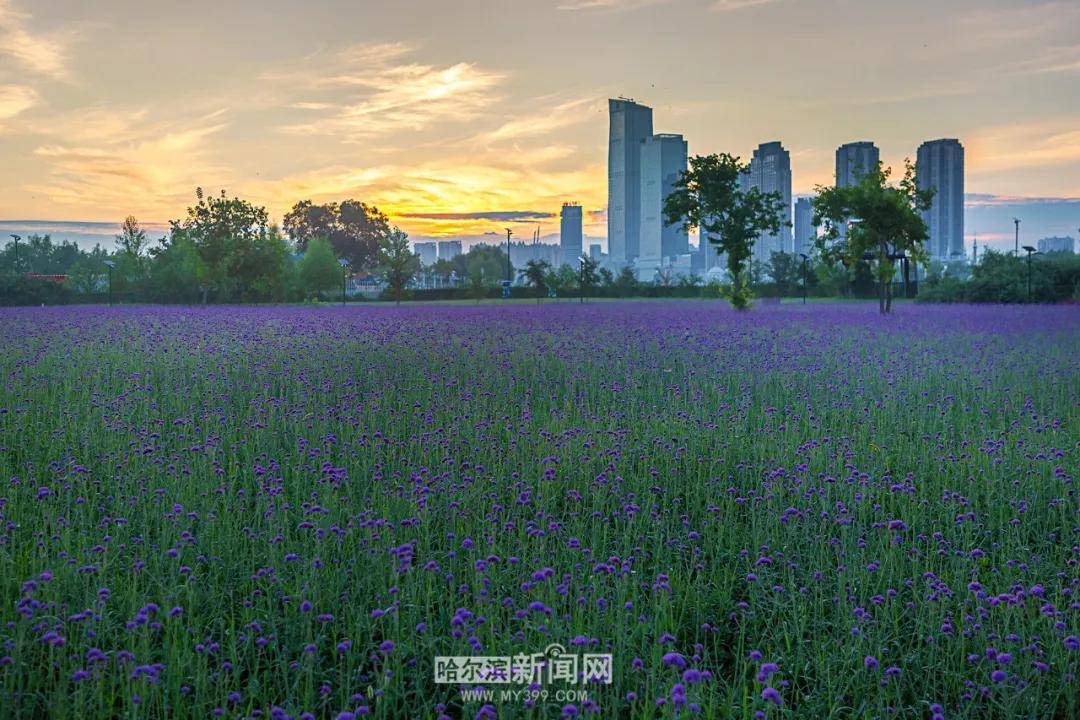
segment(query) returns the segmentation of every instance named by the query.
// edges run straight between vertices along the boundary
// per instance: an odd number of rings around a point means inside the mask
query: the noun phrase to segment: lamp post
[[[105,260],[104,263],[108,269],[108,303],[111,308],[113,302],[113,270],[115,266],[115,262],[111,260]]]
[[[506,280],[502,283],[503,289],[503,299],[510,299],[510,288],[512,284],[512,269],[510,256],[512,229],[510,228],[506,228],[507,238],[507,265],[506,269],[507,273]]]
[[[340,258],[338,261],[342,269],[342,305],[344,306],[346,299],[346,269],[349,265],[349,261],[344,258]]]
[[[22,237],[16,234],[11,234],[10,237],[12,237],[14,241],[14,253],[13,268],[16,275],[18,275],[18,263],[19,259],[18,252],[18,244]]]
[[[1027,253],[1028,266],[1027,289],[1028,299],[1030,303],[1032,300],[1032,256],[1039,253],[1036,248],[1028,245],[1023,246],[1023,248]]]
[[[798,253],[802,261],[802,276],[803,304],[805,305],[807,301],[807,267],[808,255],[804,253]]]
[[[909,298],[908,271],[908,258],[902,250],[901,252],[895,252],[888,255],[890,261],[900,260],[903,276],[904,297]]]

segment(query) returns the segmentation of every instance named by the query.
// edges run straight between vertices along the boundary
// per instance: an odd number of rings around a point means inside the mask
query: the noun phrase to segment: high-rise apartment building
[[[583,219],[581,206],[576,203],[563,203],[560,218],[560,245],[562,252],[562,262],[578,267],[583,249],[582,244],[583,234],[582,227]]]
[[[645,139],[640,148],[640,220],[639,257],[654,259],[678,256],[689,252],[688,231],[679,223],[670,225],[665,222],[663,208],[665,200],[687,168],[688,146],[682,135],[673,134],[658,134]]]
[[[813,210],[811,198],[801,197],[794,202],[794,220],[793,253],[797,254],[802,253],[809,255],[817,235],[817,228],[813,224]]]
[[[652,123],[652,109],[623,98],[609,99],[608,209],[608,254],[613,265],[624,265],[639,255],[640,226],[640,179],[641,144],[653,134]]]
[[[444,240],[438,242],[437,256],[439,260],[450,260],[457,256],[462,254],[462,243],[458,240]]]
[[[923,215],[929,230],[928,253],[933,259],[946,260],[964,257],[964,148],[957,139],[941,139],[925,142],[918,148],[916,168],[919,189],[933,188],[935,192],[931,206]]]
[[[755,243],[752,258],[761,262],[768,262],[773,252],[792,252],[792,236],[791,219],[792,179],[790,155],[778,140],[759,145],[753,153],[748,172],[742,176],[743,189],[757,188],[764,193],[778,193],[781,198],[781,226],[778,232],[763,234]]]
[[[861,176],[876,169],[880,159],[879,149],[871,141],[858,141],[844,144],[837,148],[835,156],[835,181],[836,187],[849,187],[857,184]]]
[[[438,258],[437,247],[436,242],[419,242],[414,244],[414,251],[420,258],[421,266],[429,266],[435,263]]]

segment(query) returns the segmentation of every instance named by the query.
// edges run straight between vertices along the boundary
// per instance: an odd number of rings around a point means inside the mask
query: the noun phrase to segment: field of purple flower
[[[714,302],[630,302],[550,305],[308,308],[54,308],[0,310],[0,473],[0,718],[427,717],[1068,718],[1080,717],[1080,510],[1074,481],[1080,450],[1080,310],[1074,307],[902,307],[883,320],[872,305],[768,306],[740,315]],[[489,696],[434,682],[435,656],[509,656],[542,652],[555,642],[571,653],[611,654],[611,682],[538,682],[522,697]]]

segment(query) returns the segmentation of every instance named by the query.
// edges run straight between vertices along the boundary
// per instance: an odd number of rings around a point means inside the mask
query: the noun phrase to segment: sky
[[[1012,246],[1012,216],[1021,215],[1025,234],[1076,234],[1080,223],[1080,3],[1013,0],[547,0],[186,0],[0,0],[0,221],[0,228],[30,227],[29,220],[61,228],[110,228],[130,213],[154,228],[183,215],[198,186],[265,204],[276,221],[299,199],[321,202],[353,198],[375,204],[414,238],[503,236],[508,225],[519,238],[556,236],[561,203],[572,200],[585,206],[585,235],[600,239],[606,232],[607,97],[628,96],[654,108],[654,131],[683,133],[693,155],[727,151],[747,158],[758,143],[779,138],[791,153],[796,195],[832,181],[834,150],[845,141],[876,141],[886,164],[898,167],[927,139],[957,136],[966,147],[967,235],[985,245]]]

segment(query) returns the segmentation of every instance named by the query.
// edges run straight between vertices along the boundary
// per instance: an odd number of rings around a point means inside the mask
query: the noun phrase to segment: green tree
[[[778,232],[783,222],[783,202],[779,193],[763,193],[757,188],[741,189],[740,177],[750,169],[736,157],[726,153],[719,155],[698,156],[690,159],[690,169],[682,174],[664,203],[665,220],[670,225],[680,224],[688,230],[701,229],[727,258],[729,273],[733,280],[731,299],[734,308],[743,309],[749,306],[750,292],[746,277],[746,265],[758,235]]]
[[[308,296],[317,296],[321,293],[331,291],[340,285],[342,268],[329,242],[325,238],[317,237],[310,240],[299,264],[298,271],[301,285]]]
[[[282,263],[268,261],[279,258],[279,243],[275,238],[269,237],[267,210],[237,198],[229,198],[223,189],[219,197],[206,196],[200,187],[196,189],[197,204],[188,208],[186,219],[170,222],[170,243],[183,239],[190,242],[199,254],[203,268],[201,281],[204,303],[212,290],[217,300],[240,300],[259,299],[259,288],[275,282],[272,276],[283,271]]]
[[[559,296],[569,295],[573,289],[579,287],[579,278],[578,273],[570,264],[564,263],[549,272],[545,281],[548,287],[553,287]]]
[[[145,230],[142,229],[134,216],[128,215],[121,224],[121,233],[115,237],[118,251],[130,256],[138,261],[138,265],[142,266],[148,247],[148,242]]]
[[[379,241],[378,262],[380,272],[387,283],[394,298],[399,305],[405,289],[420,267],[419,257],[411,248],[407,234],[396,228],[387,236]]]
[[[797,289],[801,289],[802,268],[800,259],[792,254],[784,252],[772,252],[766,270],[781,295],[793,295]]]
[[[151,298],[163,302],[194,302],[202,295],[208,281],[205,266],[194,243],[187,237],[181,234],[171,238],[168,242],[163,242],[162,246],[151,251],[149,294]]]
[[[487,266],[482,257],[476,255],[470,258],[465,272],[460,274],[467,278],[467,285],[470,295],[478,302],[486,296],[489,288],[491,287],[491,277],[487,272]],[[463,255],[461,257],[467,257]]]
[[[876,281],[880,313],[885,314],[891,311],[892,283],[895,272],[894,257],[905,252],[915,263],[926,262],[927,256],[923,246],[929,235],[921,213],[930,207],[934,190],[919,190],[914,165],[905,160],[905,175],[896,186],[889,184],[891,170],[879,163],[876,171],[864,173],[856,184],[848,187],[818,186],[813,203],[815,224],[824,225],[825,233],[814,242],[825,261],[843,260],[850,267],[864,259],[871,262],[871,270]]]
[[[80,294],[92,294],[101,291],[107,284],[107,268],[104,262],[109,256],[99,245],[95,245],[92,251],[86,253],[69,268],[67,282],[73,291]]]
[[[392,232],[388,218],[374,206],[355,200],[349,199],[339,203],[313,204],[309,199],[296,203],[283,219],[284,230],[301,251],[305,250],[309,242],[318,236],[328,240],[337,256],[347,259],[354,270],[361,271],[372,269],[378,265],[379,246]]]
[[[600,277],[598,271],[599,262],[587,255],[583,254],[579,259],[580,265],[578,272],[578,281],[580,292],[580,300],[583,304],[585,296],[600,284]]]
[[[547,277],[551,269],[551,264],[545,260],[539,259],[534,259],[527,261],[525,268],[520,272],[519,276],[525,280],[527,285],[538,289],[543,296],[547,291]],[[540,299],[538,296],[538,303]]]
[[[641,285],[636,276],[632,268],[627,266],[622,268],[620,272],[615,278],[613,287],[619,297],[628,297],[637,293],[640,289]]]

